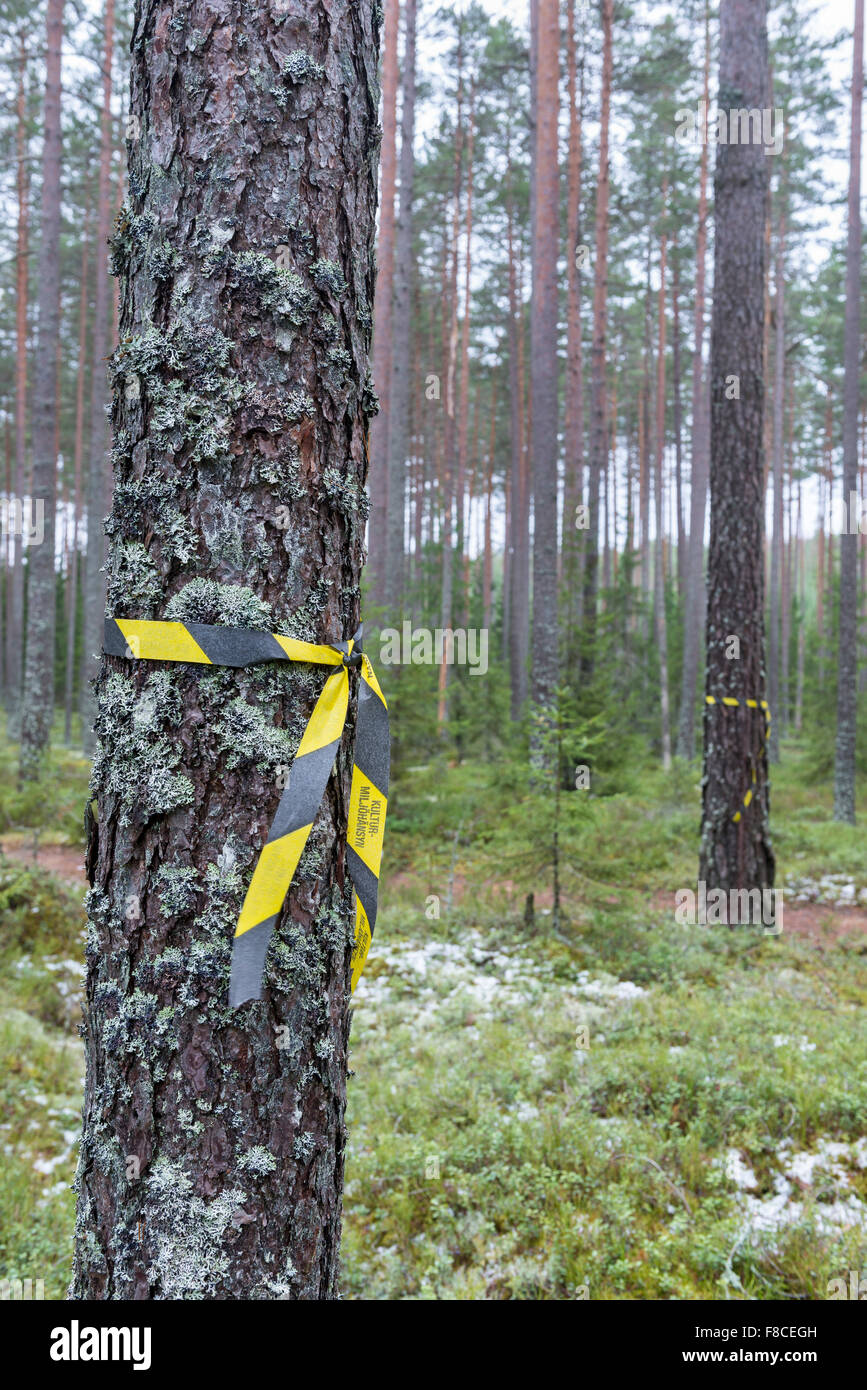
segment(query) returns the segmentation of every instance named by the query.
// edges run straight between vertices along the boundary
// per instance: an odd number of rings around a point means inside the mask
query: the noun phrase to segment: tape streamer
[[[719,704],[725,707],[737,708],[742,705],[756,711],[761,711],[764,717],[764,729],[762,741],[762,752],[769,736],[771,717],[768,702],[764,700],[750,699],[740,700],[734,697],[716,697],[708,695],[705,698],[706,704],[711,706]],[[741,807],[732,817],[733,823],[741,822],[743,812],[749,807],[753,799],[754,791],[757,784],[757,775],[755,763],[751,757],[751,784],[744,796]]]
[[[234,935],[229,1002],[231,1008],[261,997],[265,958],[269,942],[320,806],[340,744],[347,715],[350,669],[359,669],[360,679],[347,834],[347,862],[355,893],[355,931],[351,967],[351,987],[354,991],[369,952],[377,914],[378,887],[388,795],[390,748],[387,705],[370,662],[362,648],[362,626],[346,643],[316,644],[253,629],[224,627],[191,622],[148,621],[121,618],[105,620],[104,654],[131,659],[169,661],[240,668],[267,661],[302,661],[333,667],[312,712],[247,891]]]

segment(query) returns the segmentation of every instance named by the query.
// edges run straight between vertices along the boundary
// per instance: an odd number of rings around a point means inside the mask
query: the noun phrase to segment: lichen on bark
[[[120,342],[112,360],[115,495],[108,527],[108,615],[257,627],[320,642],[342,640],[357,627],[366,495],[365,430],[375,401],[369,379],[375,197],[377,28],[370,0],[335,0],[326,8],[285,0],[274,11],[235,0],[138,0],[133,28],[129,197],[116,223],[110,252],[121,287]],[[85,1035],[88,1061],[72,1294],[80,1298],[331,1298],[337,1294],[352,925],[342,831],[348,802],[352,718],[268,956],[263,1000],[229,1011],[227,993],[233,931],[247,883],[281,793],[275,770],[291,761],[326,674],[320,667],[277,664],[240,671],[103,658],[97,685],[99,742],[91,787],[98,806],[98,839],[90,844]]]

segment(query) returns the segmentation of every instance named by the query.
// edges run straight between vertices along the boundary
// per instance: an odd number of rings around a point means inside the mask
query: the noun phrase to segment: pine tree
[[[768,159],[754,132],[751,141],[718,144],[714,184],[715,232],[714,293],[711,342],[711,517],[706,636],[706,702],[704,720],[703,812],[699,878],[710,888],[765,888],[773,885],[774,858],[770,840],[766,736],[764,626],[764,392],[763,347],[766,209],[768,198]],[[765,0],[722,0],[720,15],[719,106],[726,112],[742,108],[764,110],[769,104]]]
[[[851,110],[850,155],[846,273],[846,316],[845,321],[843,427],[843,489],[846,512],[858,485],[858,408],[860,353],[861,260],[860,173],[863,76],[864,2],[856,0],[855,6]],[[855,823],[855,759],[857,688],[857,575],[858,537],[851,522],[840,540],[840,606],[838,644],[837,726],[836,737],[834,791],[834,819]]]
[[[55,568],[55,517],[57,457],[57,348],[59,336],[60,296],[59,252],[61,205],[61,54],[65,0],[49,0],[46,18],[46,72],[41,203],[41,236],[39,256],[38,334],[34,364],[33,447],[33,505],[44,510],[44,530],[41,542],[32,546],[28,557],[27,608],[21,725],[20,774],[24,781],[36,779],[49,743],[54,710],[54,674],[56,595]]]
[[[327,25],[305,0],[202,14],[195,44],[170,0],[139,0],[133,32],[129,196],[112,238],[112,264],[121,277],[120,345],[112,361],[114,500],[108,527],[108,612],[121,618],[197,620],[337,643],[357,629],[364,532],[365,435],[374,400],[368,371],[374,275],[377,32],[373,0],[331,9]],[[344,837],[350,786],[349,731],[267,955],[263,1000],[227,1007],[231,942],[245,886],[277,805],[280,766],[291,761],[322,684],[322,667],[264,665],[238,670],[106,657],[100,665],[94,790],[99,824],[91,827],[85,1032],[87,1063],[73,1295],[85,1299],[330,1299],[336,1297],[344,1156],[351,920]]]

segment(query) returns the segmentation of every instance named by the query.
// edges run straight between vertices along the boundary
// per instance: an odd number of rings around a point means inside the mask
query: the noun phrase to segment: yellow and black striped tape
[[[716,697],[708,695],[705,698],[706,704],[737,708],[743,706],[763,713],[764,719],[763,748],[767,739],[770,728],[771,718],[768,702],[764,700],[749,699],[741,700],[734,697]],[[755,763],[751,758],[751,784],[744,796],[741,808],[733,815],[732,820],[736,823],[741,821],[743,812],[749,807],[753,799],[754,791],[757,784],[757,775]]]
[[[355,892],[355,933],[350,987],[354,990],[368,954],[377,915],[378,886],[388,794],[390,749],[387,705],[368,657],[362,652],[362,628],[346,643],[315,644],[252,629],[223,627],[191,622],[145,621],[121,618],[105,620],[104,653],[129,659],[160,660],[238,667],[274,660],[311,662],[333,667],[311,715],[246,894],[234,935],[229,1003],[232,1008],[261,996],[265,957],[270,939],[324,794],[343,733],[348,708],[349,668],[359,668],[360,681],[347,836],[348,865]]]

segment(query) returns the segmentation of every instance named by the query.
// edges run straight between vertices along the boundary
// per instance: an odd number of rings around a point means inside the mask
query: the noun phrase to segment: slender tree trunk
[[[18,76],[16,100],[17,212],[16,255],[15,411],[15,478],[14,497],[22,508],[26,485],[27,399],[27,346],[29,239],[29,191],[26,82],[27,60],[26,35],[22,34],[18,62]],[[7,733],[12,738],[17,738],[20,730],[20,709],[24,640],[23,618],[24,604],[23,538],[19,527],[12,536],[12,570],[8,580],[7,601],[6,655]]]
[[[844,346],[843,455],[843,488],[845,515],[849,513],[852,496],[858,488],[858,403],[860,360],[861,229],[860,194],[861,136],[863,75],[864,0],[855,0],[853,68],[851,95],[851,118]],[[838,641],[837,729],[835,750],[834,819],[855,824],[855,768],[857,689],[857,596],[858,537],[852,525],[848,525],[840,541],[840,608]]]
[[[557,147],[559,80],[558,51],[559,25],[558,0],[537,0],[537,86],[534,165],[536,178],[531,344],[532,445],[534,506],[532,668],[532,697],[535,705],[553,720],[558,679],[557,478],[558,445],[557,280],[558,240],[558,184]]]
[[[768,661],[768,696],[772,719],[769,743],[769,758],[772,763],[779,763],[779,733],[782,720],[780,682],[781,655],[780,650],[780,601],[783,549],[784,406],[785,374],[785,204],[780,209],[775,256],[774,353],[773,438],[773,526],[771,550]],[[780,197],[784,200],[785,194],[781,187]]]
[[[458,453],[456,498],[457,504],[457,552],[461,569],[463,567],[468,540],[466,530],[468,523],[466,497],[469,436],[469,351],[471,272],[472,261],[471,252],[472,237],[475,122],[475,83],[471,88],[468,113],[464,277],[460,349],[460,368],[458,406]]]
[[[485,481],[483,572],[483,627],[489,631],[492,624],[492,573],[493,569],[492,536],[493,473],[496,445],[496,427],[497,377],[495,373],[492,378],[491,401],[490,433]]]
[[[583,499],[583,447],[584,425],[583,384],[583,353],[581,323],[581,254],[579,250],[580,230],[584,73],[582,55],[580,99],[577,93],[577,65],[575,23],[576,0],[568,0],[567,57],[569,124],[569,147],[567,177],[567,326],[564,428],[565,474],[563,532],[562,538],[564,603],[563,624],[565,629],[567,669],[573,680],[577,682],[578,635],[582,617],[582,582],[581,565],[584,530],[577,526],[577,509]]]
[[[686,553],[683,500],[682,453],[681,361],[680,348],[680,301],[679,256],[675,244],[672,255],[672,373],[673,423],[675,450],[675,504],[676,518],[675,522],[677,591],[681,605],[685,598],[686,572]]]
[[[78,581],[78,561],[81,506],[85,372],[88,295],[88,281],[89,217],[86,209],[83,227],[80,281],[78,336],[78,355],[79,369],[77,373],[74,438],[74,481],[72,539],[69,569],[70,600],[67,617],[64,713],[64,740],[67,747],[71,745],[71,727],[73,702]]]
[[[525,425],[523,359],[523,303],[519,293],[516,260],[514,214],[509,170],[507,174],[507,234],[508,256],[511,481],[509,510],[511,547],[510,565],[509,642],[511,713],[513,721],[518,719],[528,697],[529,615],[529,497],[524,439]]]
[[[667,630],[665,606],[665,579],[663,559],[663,473],[665,430],[665,382],[667,234],[663,229],[660,247],[660,284],[658,298],[656,405],[655,544],[654,584],[655,629],[659,663],[661,740],[662,762],[665,772],[671,769],[670,705],[669,698]],[[667,175],[663,178],[662,201],[662,215],[664,223],[667,213]]]
[[[614,377],[612,384],[610,405],[606,412],[607,442],[604,477],[604,535],[602,577],[602,586],[607,595],[612,583],[612,555],[613,545],[612,532],[615,528],[614,514],[616,491],[616,483],[612,478],[616,455],[617,384],[616,357],[615,352]]]
[[[34,371],[33,412],[33,506],[44,508],[44,538],[28,548],[28,601],[21,717],[20,775],[23,781],[35,780],[49,745],[54,708],[54,658],[56,598],[55,543],[57,454],[56,449],[57,386],[56,358],[60,313],[60,285],[59,262],[61,203],[61,58],[64,0],[49,0],[46,24],[46,72],[42,182],[41,240],[39,258],[39,317]]]
[[[416,64],[416,0],[404,0],[404,40],[402,90],[399,210],[395,243],[395,254],[391,377],[388,414],[389,436],[387,456],[389,471],[387,495],[388,515],[388,549],[385,579],[386,606],[392,614],[402,605],[405,570],[404,543],[406,503],[406,472],[409,441],[413,240],[414,141]]]
[[[458,49],[457,108],[450,252],[450,272],[447,298],[449,318],[446,377],[446,411],[443,454],[443,509],[441,592],[440,597],[440,625],[444,631],[450,629],[452,623],[454,572],[454,501],[456,466],[456,375],[458,355],[458,275],[460,208],[463,156],[463,34],[461,29]],[[438,703],[437,722],[440,735],[444,735],[447,711],[447,690],[450,670],[445,645],[438,675]]]
[[[706,129],[702,129],[700,162],[692,373],[691,390],[691,442],[690,521],[686,595],[684,618],[684,645],[677,745],[677,756],[691,761],[695,753],[695,709],[702,629],[705,611],[704,538],[709,459],[707,444],[707,386],[703,366],[707,227],[708,146],[706,139]],[[706,0],[703,97],[705,112],[708,104],[710,59],[709,6]]]
[[[794,381],[790,381],[787,388],[785,443],[785,505],[784,550],[781,589],[781,623],[780,704],[781,734],[787,734],[790,718],[790,649],[791,627],[792,563],[794,549],[792,539],[792,444]]]
[[[585,538],[584,605],[585,642],[583,663],[585,676],[591,674],[595,657],[595,644],[598,572],[600,482],[607,452],[606,409],[606,353],[609,210],[609,134],[612,55],[613,0],[601,0],[603,37],[598,176],[596,192],[593,333],[591,360],[591,406],[588,491],[589,525]]]
[[[817,627],[818,649],[817,656],[819,689],[824,688],[824,635],[825,631],[824,616],[825,537],[825,499],[824,476],[820,470],[818,478],[819,493],[818,510],[816,603],[817,607]]]
[[[650,531],[651,435],[650,408],[651,390],[650,382],[653,355],[652,340],[651,256],[652,252],[652,240],[648,233],[644,306],[644,349],[642,361],[642,378],[639,399],[639,407],[641,418],[641,463],[639,489],[640,561],[640,575],[642,603],[650,602],[652,593]]]
[[[765,698],[764,603],[763,315],[765,272],[765,224],[768,195],[768,162],[761,144],[719,144],[714,182],[715,261],[711,356],[711,534],[708,583],[706,658],[706,695],[716,703],[705,705],[703,811],[699,878],[710,888],[761,888],[773,885],[774,861],[769,829],[769,806],[765,722],[760,702]],[[720,105],[764,109],[769,105],[765,0],[722,0],[720,12]],[[735,708],[722,704],[724,697],[738,700]],[[733,659],[732,637],[738,639],[737,659]],[[738,377],[737,393],[730,377]]]
[[[107,470],[107,424],[105,414],[107,386],[105,365],[111,286],[107,271],[106,250],[111,224],[111,174],[112,140],[111,106],[114,29],[114,0],[106,0],[104,15],[103,81],[98,185],[90,421],[90,454],[87,485],[87,546],[85,560],[83,640],[81,682],[82,743],[86,754],[94,752],[93,722],[96,714],[93,684],[98,665],[105,601],[105,577],[102,571],[105,553],[104,517]]]
[[[797,663],[795,713],[794,723],[796,733],[801,734],[803,726],[806,641],[805,598],[806,591],[805,578],[805,548],[802,527],[802,484],[799,476],[797,487],[797,532],[796,532],[798,604]]]
[[[372,424],[370,436],[371,478],[371,510],[369,528],[369,549],[372,595],[376,603],[386,603],[387,583],[390,462],[390,382],[393,358],[393,308],[395,251],[395,209],[397,128],[398,56],[400,0],[384,0],[385,25],[383,38],[381,180],[373,352],[373,379],[379,398],[379,412]]]
[[[355,631],[364,536],[368,359],[374,274],[377,33],[372,0],[330,7],[328,24],[311,26],[308,4],[203,13],[200,44],[172,25],[171,0],[138,0],[132,44],[130,210],[112,245],[122,281],[120,347],[114,361],[115,494],[110,526],[108,610],[112,615],[250,626],[336,643]],[[293,755],[322,684],[319,669],[263,665],[242,671],[104,657],[98,681],[99,753],[92,776],[100,820],[88,850],[91,880],[85,1026],[87,1068],[72,1297],[80,1299],[334,1299],[338,1292],[352,933],[344,835],[350,788],[349,731],[267,955],[263,1000],[226,1008],[232,937],[246,884],[280,797],[275,774]],[[164,415],[179,398],[186,406],[182,424],[167,430]],[[333,365],[334,323],[345,354],[342,374]],[[333,505],[333,469],[340,459],[342,507]],[[232,144],[234,178],[224,178],[226,141]],[[171,267],[155,284],[153,265]],[[296,219],[287,239],[286,208]]]

